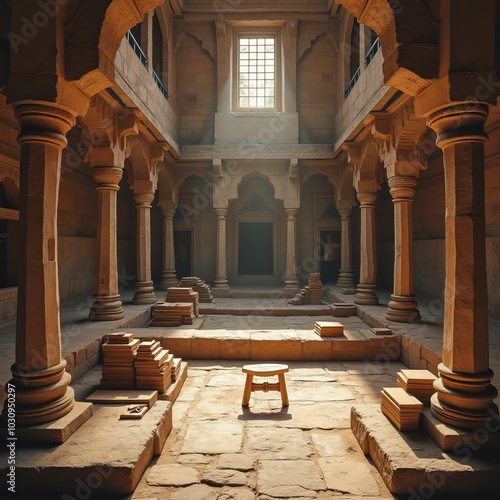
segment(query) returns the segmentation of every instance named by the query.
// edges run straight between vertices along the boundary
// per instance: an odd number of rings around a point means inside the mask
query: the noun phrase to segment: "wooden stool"
[[[242,371],[247,374],[242,401],[242,406],[248,406],[250,397],[252,391],[261,391],[265,392],[272,391],[278,391],[281,393],[282,405],[288,407],[289,403],[284,373],[288,372],[289,370],[288,366],[283,364],[256,364],[254,365],[247,365],[243,366]],[[253,383],[253,377],[255,376],[266,377],[273,376],[278,375],[278,383],[272,383],[264,382],[262,383]]]

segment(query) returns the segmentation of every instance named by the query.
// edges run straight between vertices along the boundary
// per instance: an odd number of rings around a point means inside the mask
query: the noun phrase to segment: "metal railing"
[[[359,78],[360,76],[360,67],[358,67],[352,78],[344,91],[344,97],[347,98],[351,92],[355,84]]]
[[[169,93],[158,74],[153,70],[152,71],[153,78],[157,85],[160,90],[166,99],[167,98],[169,97]]]
[[[365,66],[366,66],[370,63],[374,56],[377,52],[380,47],[380,38],[379,40],[378,36],[370,48],[366,56],[365,57]]]
[[[148,61],[147,57],[141,48],[138,42],[130,31],[128,31],[126,35],[126,37],[128,41],[132,47],[134,51],[139,58],[142,64],[146,67],[147,67]]]

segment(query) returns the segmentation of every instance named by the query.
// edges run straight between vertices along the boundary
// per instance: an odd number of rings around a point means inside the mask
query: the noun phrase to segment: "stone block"
[[[251,359],[251,344],[250,337],[238,339],[232,338],[224,339],[221,343],[221,359]]]
[[[336,317],[342,317],[355,316],[357,313],[357,306],[352,303],[333,303],[331,306],[332,311],[332,315]]]
[[[161,343],[163,348],[167,349],[177,357],[188,358],[192,358],[192,342],[193,340],[190,335],[189,337],[172,337],[162,338]]]
[[[192,344],[192,350],[191,357],[197,359],[221,359],[221,338],[214,338],[198,337],[193,339]]]
[[[255,360],[266,360],[270,361],[285,360],[300,360],[302,355],[302,350],[301,341],[298,339],[284,339],[279,342],[271,340],[258,340],[253,338],[252,335],[250,349],[250,359]]]
[[[330,360],[332,355],[332,340],[326,339],[309,340],[305,340],[301,342],[302,348],[302,360]]]

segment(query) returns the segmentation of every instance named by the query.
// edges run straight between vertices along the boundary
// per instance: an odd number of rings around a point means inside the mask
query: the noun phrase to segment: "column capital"
[[[416,190],[417,181],[417,177],[407,176],[393,176],[388,179],[388,183],[390,188],[390,193],[393,199],[393,202],[398,201],[412,201]]]
[[[154,198],[154,194],[152,193],[135,193],[134,195],[134,199],[137,205],[137,207],[144,206],[151,208],[151,202],[152,202]]]
[[[98,185],[98,188],[105,188],[117,190],[120,189],[118,185],[122,177],[123,173],[123,169],[119,167],[111,166],[96,166],[91,168],[93,178]]]
[[[488,106],[483,103],[475,101],[466,101],[437,109],[429,114],[428,119],[428,124],[437,134],[436,144],[441,148],[457,142],[485,142],[488,137],[484,130],[484,124],[488,116]]]
[[[218,219],[222,219],[226,217],[228,210],[227,208],[216,208],[214,209]]]
[[[173,219],[174,216],[176,211],[175,209],[162,209],[161,212],[163,218],[168,219]]]
[[[378,195],[374,192],[357,192],[357,197],[360,202],[362,206],[374,206],[377,196]]]
[[[291,219],[296,218],[297,212],[298,214],[298,209],[296,208],[285,208],[285,212],[287,216],[288,219]]]
[[[21,145],[26,142],[38,142],[51,143],[63,148],[67,145],[66,133],[75,125],[76,113],[68,108],[53,103],[49,103],[41,101],[20,101],[14,104],[16,117],[19,122],[21,127],[21,131],[18,137],[18,141]]]
[[[337,208],[337,210],[339,213],[341,217],[341,221],[343,219],[349,219],[351,216],[352,212],[352,208]]]

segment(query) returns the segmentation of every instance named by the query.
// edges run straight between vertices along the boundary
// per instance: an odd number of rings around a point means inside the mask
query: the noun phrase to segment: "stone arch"
[[[2,189],[5,196],[6,208],[17,210],[19,209],[19,188],[14,179],[10,177],[0,177],[0,186]]]
[[[438,78],[439,60],[438,26],[432,18],[423,0],[372,0],[368,3],[355,0],[338,0],[346,9],[358,19],[359,23],[368,25],[379,37],[384,58],[383,70],[385,83],[401,90],[410,95],[416,95]]]
[[[309,168],[304,174],[301,179],[301,189],[307,181],[313,176],[317,174],[323,175],[328,181],[333,190],[335,199],[339,199],[340,192],[340,188],[339,181],[336,174],[337,171],[329,166],[324,166],[320,167],[314,168]]]
[[[282,185],[278,183],[278,180],[276,176],[268,176],[264,174],[257,169],[253,169],[245,174],[237,177],[233,177],[229,186],[227,200],[231,201],[238,198],[238,193],[240,189],[247,180],[257,177],[263,180],[271,186],[274,192],[274,200],[285,200],[285,193]]]
[[[146,13],[163,3],[163,0],[79,0],[69,3],[67,10],[67,18],[65,26],[65,77],[88,96],[94,95],[108,87],[114,81],[115,75],[114,61],[119,46],[128,30],[141,21]]]
[[[200,179],[204,182],[207,187],[205,191],[201,194],[208,200],[210,200],[212,196],[212,181],[209,175],[206,170],[201,167],[195,167],[179,172],[174,172],[173,188],[172,193],[172,197],[175,205],[177,208],[179,201],[179,195],[183,185],[190,177],[195,177]]]

